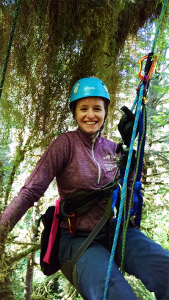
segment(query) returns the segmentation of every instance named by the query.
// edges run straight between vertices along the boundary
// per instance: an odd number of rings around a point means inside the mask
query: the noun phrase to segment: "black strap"
[[[78,250],[75,255],[71,261],[71,265],[70,263],[69,266],[71,269],[69,274],[72,274],[74,269],[74,267],[77,262],[82,255],[89,246],[93,240],[105,224],[107,221],[112,215],[112,207],[111,209],[112,203],[112,194],[110,194],[106,207],[105,212],[103,216],[99,222],[95,227],[94,229],[87,238]]]
[[[103,200],[109,197],[110,193],[118,187],[118,183],[116,182],[110,182],[109,184],[105,185],[102,189],[98,189],[93,191],[89,193],[85,192],[83,192],[83,196],[79,197],[81,195],[80,192],[75,195],[73,195],[61,201],[61,212],[64,216],[71,217],[73,216],[69,215],[73,212],[77,211],[79,209]],[[74,198],[77,197],[76,199]]]

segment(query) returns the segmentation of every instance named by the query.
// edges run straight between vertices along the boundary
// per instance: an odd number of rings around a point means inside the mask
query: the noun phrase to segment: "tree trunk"
[[[34,265],[35,253],[33,252],[28,255],[27,262],[26,280],[25,284],[24,299],[25,300],[31,300],[32,286],[33,279]]]
[[[33,279],[34,267],[35,256],[35,252],[32,252],[28,254],[27,263],[26,279],[25,283],[24,300],[31,300],[32,288]],[[39,215],[39,212],[40,200],[39,203],[37,203],[33,210],[33,218],[32,233],[32,237],[31,242],[37,243],[36,242],[37,238],[35,237],[36,233],[36,228],[38,220],[36,220],[36,215]]]

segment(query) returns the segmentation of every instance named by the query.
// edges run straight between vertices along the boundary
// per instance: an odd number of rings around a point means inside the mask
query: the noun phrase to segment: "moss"
[[[129,35],[135,35],[138,29],[143,26],[146,20],[155,18],[159,15],[161,8],[159,1],[145,1],[139,0],[135,2],[128,1],[72,0],[31,1],[23,0],[17,25],[9,67],[7,73],[5,90],[7,90],[11,85],[18,86],[21,81],[25,81],[24,89],[26,94],[32,93],[32,97],[42,124],[42,130],[46,135],[46,130],[45,124],[51,117],[51,100],[55,99],[56,105],[60,99],[60,96],[65,94],[64,101],[70,93],[71,87],[79,78],[89,76],[96,75],[102,78],[108,86],[113,97],[117,88],[118,78],[117,59],[119,52],[123,48],[125,41]],[[9,34],[12,21],[12,14],[15,7],[10,1],[6,1],[10,4],[0,6],[3,18],[3,31],[1,25],[0,38],[4,42],[1,48],[1,53],[0,57],[4,58],[7,42],[6,38]],[[16,75],[11,78],[11,70],[15,70]],[[43,90],[43,93],[37,92],[38,87]],[[27,98],[21,100],[25,102],[27,108]],[[40,120],[37,120],[36,126],[39,126]]]

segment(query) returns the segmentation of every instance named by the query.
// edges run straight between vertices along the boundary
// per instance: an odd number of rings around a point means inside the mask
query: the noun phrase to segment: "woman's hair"
[[[70,109],[73,115],[74,120],[75,119],[76,107],[78,100],[75,101],[74,100],[71,104],[70,102]],[[109,102],[107,99],[103,98],[101,98],[104,102],[105,116],[105,120],[106,120],[108,112],[108,108]]]

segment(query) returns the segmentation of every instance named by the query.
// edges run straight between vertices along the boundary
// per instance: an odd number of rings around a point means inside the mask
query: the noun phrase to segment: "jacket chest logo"
[[[103,163],[107,171],[111,171],[115,169],[117,167],[116,162],[116,157],[108,154],[107,156],[103,157]]]

